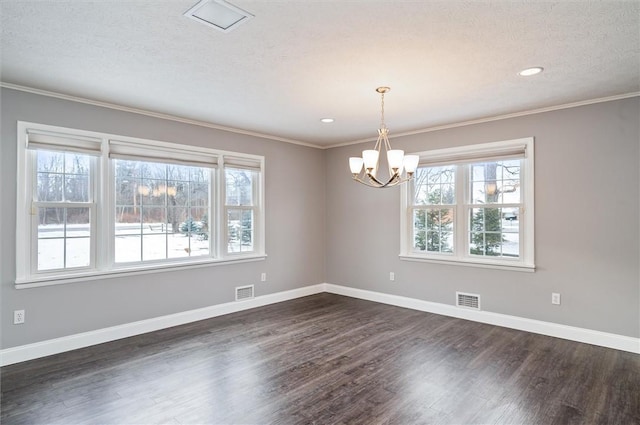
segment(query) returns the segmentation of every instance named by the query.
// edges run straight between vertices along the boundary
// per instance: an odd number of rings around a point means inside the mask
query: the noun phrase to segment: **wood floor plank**
[[[1,368],[0,373],[2,395],[0,421],[4,424],[296,424],[449,424],[473,423],[494,424],[640,424],[640,356],[629,353],[330,294],[320,294],[189,324]]]

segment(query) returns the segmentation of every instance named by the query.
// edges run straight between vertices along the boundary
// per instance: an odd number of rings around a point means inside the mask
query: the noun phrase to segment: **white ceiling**
[[[640,1],[569,1],[552,2],[524,1],[349,1],[345,0],[303,1],[230,0],[233,4],[252,13],[256,17],[226,34],[182,16],[198,0],[173,0],[31,1],[1,0],[1,81],[8,83],[161,113],[323,146],[376,137],[379,118],[380,99],[374,88],[385,84],[393,88],[386,98],[386,121],[392,135],[437,126],[640,91]],[[526,79],[516,72],[530,66],[544,66],[544,73]],[[335,117],[334,124],[319,123],[322,117]]]

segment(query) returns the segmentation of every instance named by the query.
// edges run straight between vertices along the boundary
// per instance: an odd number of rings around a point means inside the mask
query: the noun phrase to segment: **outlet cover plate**
[[[15,310],[14,313],[14,324],[23,324],[25,321],[25,310]]]

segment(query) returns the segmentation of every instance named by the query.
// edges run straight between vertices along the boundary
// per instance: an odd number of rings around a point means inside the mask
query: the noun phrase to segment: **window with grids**
[[[264,165],[263,157],[142,139],[127,138],[98,133],[20,122],[18,126],[18,183],[16,261],[16,285],[37,284],[80,277],[115,274],[138,270],[264,258],[264,213],[261,207],[263,196],[262,172]]]
[[[210,256],[210,190],[212,174],[210,168],[153,162],[115,159],[114,164],[115,176],[115,218],[114,222],[115,244],[115,263],[141,262],[177,258]]]
[[[35,187],[33,192],[32,233],[35,237],[36,246],[34,250],[36,257],[34,264],[36,271],[62,270],[92,267],[94,261],[94,250],[92,242],[95,237],[95,226],[96,208],[92,174],[94,174],[95,160],[93,156],[77,152],[54,151],[42,149],[34,152],[33,159],[35,163]]]
[[[254,246],[255,234],[254,230],[255,224],[255,218],[257,214],[257,191],[259,174],[256,170],[241,168],[231,166],[225,168],[225,209],[227,240],[227,253],[234,254],[254,251]]]
[[[421,160],[414,179],[407,186],[402,198],[402,258],[415,259],[534,269],[533,254],[533,138],[464,147],[424,152],[420,154]]]

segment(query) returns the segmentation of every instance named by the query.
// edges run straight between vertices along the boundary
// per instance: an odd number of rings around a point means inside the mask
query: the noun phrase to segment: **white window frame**
[[[154,273],[167,268],[191,268],[250,261],[257,261],[266,259],[264,232],[264,177],[265,161],[263,156],[143,139],[19,121],[18,126],[17,151],[16,280],[16,289],[82,281],[133,274]],[[211,170],[210,176],[209,211],[210,222],[209,255],[130,263],[115,263],[115,180],[113,158],[162,161],[163,156],[167,158],[166,163],[182,163],[201,166],[206,162]],[[44,144],[31,143],[41,149],[47,149],[52,143],[57,150],[82,152],[86,143],[100,148],[94,154],[90,176],[92,187],[91,244],[91,263],[89,267],[37,272],[37,216],[34,216],[37,205],[34,201],[36,168],[34,150],[28,148],[29,134],[45,134],[48,138]],[[224,199],[225,186],[223,165],[226,161],[233,164],[245,164],[258,172],[257,182],[254,186],[254,248],[251,252],[227,254],[227,236]],[[65,203],[63,207],[73,207],[72,203]],[[78,146],[72,145],[75,139]]]
[[[421,166],[435,166],[452,165],[456,166],[455,185],[455,204],[451,206],[454,218],[453,224],[454,240],[453,253],[416,252],[413,248],[413,206],[408,203],[414,198],[414,184],[410,182],[401,190],[401,247],[399,256],[402,260],[430,262],[435,263],[534,272],[535,268],[534,251],[534,137],[518,139],[419,152]],[[520,187],[521,193],[521,204],[519,222],[519,232],[520,254],[518,258],[498,258],[469,255],[470,212],[474,206],[470,200],[469,164],[479,163],[517,157],[521,159]],[[503,207],[499,203],[495,207]]]

